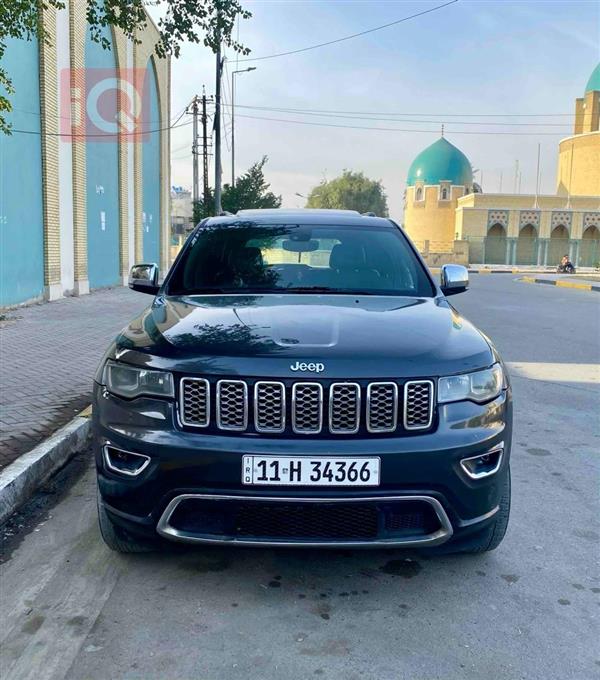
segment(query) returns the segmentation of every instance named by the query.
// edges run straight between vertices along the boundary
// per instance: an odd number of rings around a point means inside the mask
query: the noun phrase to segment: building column
[[[547,248],[547,240],[538,238],[537,241],[536,252],[537,250],[536,257],[536,265],[541,266],[543,261],[545,261]]]
[[[129,198],[128,193],[129,189],[128,176],[128,149],[131,136],[126,133],[126,127],[119,126],[120,131],[118,145],[119,187],[119,230],[120,276],[122,285],[127,285],[129,269],[131,265],[129,259]],[[128,40],[120,30],[113,29],[113,42],[115,46],[115,56],[117,71],[117,78],[122,79],[128,67]],[[129,107],[123,104],[124,93],[121,87],[117,91],[117,105],[119,113]]]
[[[506,244],[505,265],[510,265],[511,263],[512,244],[512,240],[511,238],[507,238],[506,240]]]
[[[573,264],[576,268],[579,264],[580,247],[581,241],[577,240],[571,239],[569,245],[569,259]]]
[[[72,144],[73,220],[74,276],[74,295],[81,295],[89,293],[87,250],[86,143],[84,137],[73,137]],[[71,46],[70,61],[71,109],[71,125],[78,126],[86,112],[83,108],[85,101],[85,43],[87,26],[86,17],[86,4],[73,1],[69,3],[69,33]]]
[[[133,146],[134,152],[134,205],[135,223],[134,230],[134,242],[135,262],[140,264],[143,260],[143,178],[142,155],[143,151],[142,146],[143,142],[135,137]],[[144,84],[139,68],[138,60],[140,59],[140,46],[134,42],[133,47],[134,79],[134,87],[137,92],[142,92]],[[135,114],[138,119],[141,112],[136,110]]]
[[[59,175],[59,133],[60,123],[58,102],[56,37],[57,33],[57,22],[56,9],[50,6],[42,9],[41,22],[49,38],[48,42],[40,41],[39,48],[39,72],[41,131],[42,185],[44,228],[44,295],[47,300],[53,300],[62,297],[60,239],[60,206]]]

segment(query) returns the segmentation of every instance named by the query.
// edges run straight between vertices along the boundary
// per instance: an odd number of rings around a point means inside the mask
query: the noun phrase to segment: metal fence
[[[494,237],[483,238],[468,238],[470,263],[509,265],[544,266],[553,267],[558,265],[563,255],[567,255],[576,267],[600,267],[600,240],[588,239],[578,239],[536,238],[524,237],[516,238]]]

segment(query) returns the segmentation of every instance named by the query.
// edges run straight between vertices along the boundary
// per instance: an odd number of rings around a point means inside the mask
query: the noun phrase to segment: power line
[[[236,104],[236,106],[260,110],[267,110],[286,111],[294,113],[301,113],[306,112],[324,114],[339,114],[376,116],[380,115],[387,116],[414,116],[418,117],[437,116],[443,117],[444,119],[458,117],[471,117],[475,118],[494,117],[504,118],[509,117],[561,117],[565,116],[574,117],[574,113],[547,113],[533,114],[529,113],[525,114],[513,113],[500,114],[476,113],[413,113],[415,112],[354,111],[319,109],[286,108],[280,107],[254,106]]]
[[[39,117],[49,118],[72,121],[73,115],[66,115],[68,116],[57,114],[36,112],[25,109],[12,107],[10,111],[4,113],[18,112]],[[183,116],[187,110],[187,105],[170,119],[174,121],[171,125],[175,125]],[[153,124],[160,123],[160,121],[145,121],[141,120],[142,124],[148,125]],[[120,108],[118,112],[123,112]]]
[[[367,130],[412,133],[422,133],[435,134],[438,130],[409,129],[381,127],[359,126],[307,121],[302,121],[249,115],[245,114],[238,114],[244,118],[276,122],[289,123],[302,125],[344,129]],[[457,135],[493,135],[538,136],[562,136],[564,132],[515,132],[493,131],[449,131],[445,131]]]
[[[305,52],[338,43],[346,41],[381,30],[439,10],[450,5],[455,4],[459,0],[451,0],[443,4],[388,23],[383,25],[379,26],[337,39],[317,44],[294,50],[259,57],[240,59],[238,63],[253,61],[258,61],[296,54]]]
[[[111,138],[126,137],[133,136],[133,137],[149,135],[150,134],[187,126],[192,125],[192,120],[187,122],[162,128],[151,130],[128,132],[105,133],[97,134],[57,133],[26,130],[12,128],[11,132],[49,137],[84,138],[82,139],[93,138],[103,138],[107,137]]]
[[[444,124],[449,121],[443,120],[429,120],[425,119],[395,118],[376,116],[361,116],[352,114],[334,113],[321,113],[316,110],[279,108],[271,107],[263,107],[236,105],[238,108],[281,113],[290,113],[311,116],[333,118],[342,118],[352,120],[365,120],[412,123],[435,124]],[[490,121],[486,122],[470,121],[459,121],[453,120],[452,123],[457,125],[514,126],[553,127],[561,127],[567,130],[571,128],[565,128],[565,123],[532,123],[510,122],[500,122]],[[226,102],[224,106],[229,106]]]

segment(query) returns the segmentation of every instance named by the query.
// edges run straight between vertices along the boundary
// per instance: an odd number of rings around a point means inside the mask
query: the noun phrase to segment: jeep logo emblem
[[[323,363],[318,363],[312,362],[308,363],[304,362],[298,362],[298,361],[294,364],[290,365],[290,369],[293,371],[312,372],[319,373],[325,370],[325,367]]]

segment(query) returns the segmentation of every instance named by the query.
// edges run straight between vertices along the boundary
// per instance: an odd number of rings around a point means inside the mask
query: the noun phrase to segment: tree
[[[342,175],[330,181],[324,181],[312,189],[308,197],[306,208],[329,208],[355,210],[361,213],[372,212],[379,216],[388,216],[388,209],[386,195],[381,181],[375,181],[368,178],[361,172],[355,172],[348,170],[344,170]]]
[[[202,43],[214,52],[220,42],[245,55],[251,51],[232,38],[232,32],[238,17],[245,19],[250,18],[251,13],[243,9],[239,0],[165,0],[167,12],[158,22],[160,37],[154,49],[158,57],[171,55],[178,58],[182,42]],[[0,64],[9,38],[30,40],[37,37],[40,42],[49,43],[49,35],[40,16],[40,11],[65,8],[65,0],[1,0],[0,5]],[[146,28],[148,21],[145,9],[146,0],[87,0],[86,14],[92,40],[109,49],[111,44],[102,36],[102,29],[107,26],[117,27],[130,39],[139,44],[136,34]],[[8,134],[11,130],[3,114],[12,110],[9,96],[14,93],[12,82],[7,72],[0,65],[0,87],[4,89],[5,95],[0,89],[0,130]],[[71,0],[81,2],[86,0]]]
[[[222,207],[224,211],[235,213],[239,210],[248,209],[280,208],[283,199],[270,191],[270,185],[265,178],[263,169],[269,158],[265,155],[261,160],[255,163],[242,175],[236,179],[235,187],[225,183],[222,193]],[[201,200],[194,204],[193,220],[195,225],[203,219],[214,214],[214,195],[212,189],[209,189],[209,199],[206,204]]]

